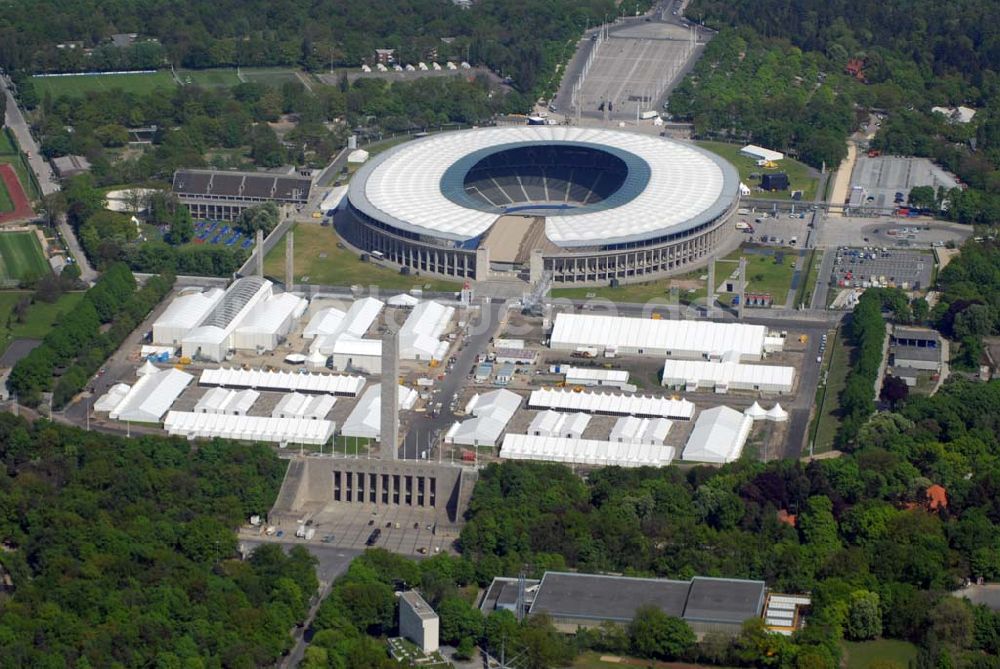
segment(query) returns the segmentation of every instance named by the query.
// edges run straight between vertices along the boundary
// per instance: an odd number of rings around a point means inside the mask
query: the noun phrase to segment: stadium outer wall
[[[544,272],[551,272],[554,286],[604,286],[616,279],[620,284],[644,282],[694,270],[707,265],[709,259],[724,256],[739,246],[741,238],[732,221],[739,204],[738,197],[724,214],[700,229],[679,234],[667,241],[637,248],[616,250],[577,250],[561,249],[556,252],[536,252],[529,265],[518,272],[491,271],[488,251],[484,249],[463,249],[434,244],[432,240],[419,240],[406,237],[390,227],[371,219],[348,204],[335,217],[335,227],[342,240],[361,254],[382,253],[378,261],[404,271],[450,279],[482,280],[519,278],[536,282]]]

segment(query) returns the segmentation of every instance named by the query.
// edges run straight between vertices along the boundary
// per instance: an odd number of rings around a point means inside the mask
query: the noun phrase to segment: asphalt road
[[[443,436],[457,419],[449,406],[456,394],[467,381],[468,370],[475,364],[476,356],[486,350],[490,340],[497,333],[501,319],[507,308],[505,302],[492,301],[484,306],[480,318],[469,326],[469,334],[465,337],[462,348],[457,355],[457,360],[452,369],[437,386],[432,403],[442,405],[441,411],[435,418],[429,418],[430,413],[415,417],[412,426],[403,441],[400,452],[401,459],[418,459],[421,450],[429,450],[428,444],[435,444],[435,436]]]

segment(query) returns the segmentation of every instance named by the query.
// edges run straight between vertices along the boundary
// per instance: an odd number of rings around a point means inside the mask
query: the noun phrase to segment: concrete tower
[[[380,424],[381,443],[383,458],[394,460],[398,459],[399,429],[399,360],[398,352],[399,340],[397,332],[391,331],[384,334],[382,338],[381,385],[381,409]]]
[[[259,278],[263,278],[264,274],[264,237],[263,230],[258,229],[256,235],[257,272]]]
[[[738,289],[739,300],[737,310],[737,315],[738,319],[742,320],[744,315],[744,311],[746,299],[746,270],[747,262],[746,258],[741,256],[739,260],[738,279],[737,287]]]
[[[707,274],[706,311],[709,317],[713,316],[715,312],[716,290],[717,286],[715,280],[715,262],[714,258],[710,258],[708,263]]]
[[[293,238],[294,234],[292,230],[289,230],[286,235],[285,270],[285,288],[286,292],[292,292],[294,281],[293,270],[294,266],[293,261]]]

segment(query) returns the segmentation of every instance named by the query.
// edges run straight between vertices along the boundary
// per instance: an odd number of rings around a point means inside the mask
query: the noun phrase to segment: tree
[[[907,399],[909,390],[909,386],[904,379],[887,373],[883,379],[883,384],[880,393],[880,399],[888,403],[892,409],[896,409],[899,404]]]
[[[879,600],[879,596],[875,593],[864,590],[859,590],[852,593],[850,597],[844,635],[849,639],[856,641],[869,640],[881,636],[882,630],[882,624]]]
[[[470,637],[467,636],[462,638],[456,648],[455,658],[461,660],[469,660],[473,658],[475,651],[474,640]]]
[[[254,236],[257,230],[263,230],[265,236],[269,234],[278,223],[279,215],[279,210],[277,206],[274,202],[269,202],[245,209],[240,215],[236,225],[245,234],[250,237]]]
[[[940,643],[949,645],[962,649],[969,647],[973,641],[974,620],[970,606],[966,601],[946,594],[931,609],[928,614],[929,632],[934,635]]]
[[[450,597],[441,602],[437,610],[440,620],[440,636],[443,641],[450,644],[455,644],[467,637],[479,638],[483,631],[483,620],[479,609],[469,604],[467,600],[457,597]]]
[[[194,227],[191,215],[189,210],[185,205],[178,203],[174,211],[170,221],[170,227],[168,235],[171,243],[175,245],[185,244],[191,240],[194,236]]]
[[[651,605],[638,608],[628,629],[633,651],[644,657],[668,660],[679,658],[694,645],[697,639],[694,633],[684,620],[670,616],[657,607]]]
[[[936,210],[937,206],[937,198],[935,190],[932,186],[914,186],[909,193],[909,204],[914,207],[919,209]]]

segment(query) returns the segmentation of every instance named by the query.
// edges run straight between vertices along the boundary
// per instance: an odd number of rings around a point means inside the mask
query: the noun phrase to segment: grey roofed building
[[[694,577],[691,582],[683,617],[690,622],[721,623],[741,623],[746,619],[760,616],[765,601],[766,589],[765,583],[761,581],[700,577]]]
[[[484,615],[488,615],[492,611],[504,609],[516,613],[519,594],[519,579],[510,577],[495,577],[484,595],[479,608]],[[541,580],[537,579],[524,579],[525,593],[523,605],[526,613],[530,607]]]
[[[61,178],[67,178],[91,171],[91,165],[86,157],[75,155],[59,156],[52,159],[52,165],[57,175]]]
[[[683,615],[690,583],[686,581],[679,581],[557,572],[545,572],[531,608],[530,614],[545,613],[558,620],[565,619],[600,622],[607,621],[626,623],[632,619],[637,608],[647,605],[657,606],[669,615],[679,617]]]
[[[912,361],[940,363],[942,354],[941,349],[934,348],[918,347],[898,346],[892,348],[893,359],[897,362],[893,363],[899,365],[901,361]]]
[[[175,171],[173,181],[173,191],[184,204],[188,206],[193,217],[214,220],[235,220],[244,209],[269,201],[284,205],[301,206],[308,202],[312,185],[311,177],[289,176],[287,169],[281,173],[267,172],[245,172],[183,169]]]

